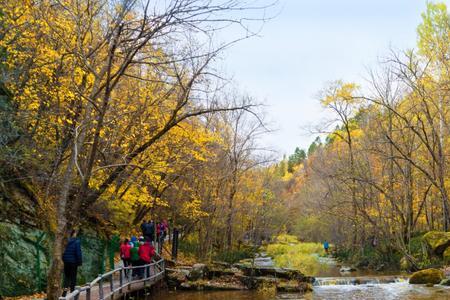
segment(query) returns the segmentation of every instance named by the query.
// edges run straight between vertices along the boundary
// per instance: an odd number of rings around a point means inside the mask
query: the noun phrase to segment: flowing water
[[[366,299],[373,300],[450,300],[450,289],[445,287],[434,287],[430,288],[422,286],[412,286],[405,282],[396,282],[398,283],[353,285],[341,285],[315,286],[313,292],[307,295],[289,294],[279,294],[276,296],[265,295],[254,291],[231,291],[201,292],[168,292],[160,295],[155,299],[162,300],[258,300],[282,300],[286,299],[297,300],[354,300]]]
[[[320,274],[313,274],[317,277],[313,287],[313,292],[305,295],[293,294],[279,294],[275,296],[260,293],[256,291],[221,291],[211,292],[207,291],[199,292],[164,292],[160,295],[156,296],[155,300],[270,300],[294,299],[311,300],[361,300],[365,299],[374,300],[450,300],[450,287],[446,287],[437,285],[433,287],[428,287],[421,285],[410,285],[406,276],[365,272],[340,273],[335,261],[330,258],[322,258],[316,257],[323,266],[320,270]],[[256,259],[255,265],[262,266],[273,266],[272,259],[262,256]]]

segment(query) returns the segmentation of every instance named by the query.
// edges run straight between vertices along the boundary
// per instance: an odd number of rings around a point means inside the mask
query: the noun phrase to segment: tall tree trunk
[[[448,231],[450,226],[450,214],[448,200],[448,195],[445,186],[445,155],[443,150],[444,140],[444,123],[443,102],[443,98],[441,95],[439,98],[439,140],[438,144],[439,166],[439,181],[441,194],[443,215],[443,227],[444,231]]]
[[[228,212],[226,224],[227,224],[226,235],[226,246],[227,250],[231,250],[232,246],[232,235],[233,215],[233,207],[234,197],[236,193],[236,187],[235,182],[233,182],[229,196],[228,201]]]
[[[67,215],[67,211],[68,197],[70,192],[75,163],[75,152],[71,150],[71,156],[65,171],[63,178],[62,187],[57,205],[57,216],[56,214],[57,225],[54,242],[52,248],[52,262],[47,277],[47,299],[52,300],[57,300],[61,294],[61,278],[63,267],[62,256],[65,244],[65,240],[68,230],[67,226],[68,222]]]
[[[405,186],[406,188],[406,218],[404,234],[403,238],[405,245],[408,245],[411,237],[411,233],[413,229],[414,216],[413,205],[413,187],[412,168],[411,164],[407,163],[406,170]]]

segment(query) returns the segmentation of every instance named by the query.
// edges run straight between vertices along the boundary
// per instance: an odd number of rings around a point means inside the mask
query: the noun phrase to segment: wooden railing
[[[64,297],[58,298],[61,300],[78,300],[81,298],[88,300],[94,300],[113,299],[115,295],[123,294],[131,290],[132,284],[143,283],[143,287],[151,285],[163,279],[165,271],[164,259],[157,257],[158,260],[146,265],[138,266],[121,267],[100,275],[91,282],[83,286],[77,288],[72,292]],[[133,273],[139,273],[140,276],[134,278]]]

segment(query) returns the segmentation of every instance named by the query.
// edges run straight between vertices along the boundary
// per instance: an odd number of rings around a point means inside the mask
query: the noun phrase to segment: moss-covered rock
[[[411,266],[410,267],[410,263],[409,261],[406,257],[402,257],[400,260],[399,265],[400,265],[400,269],[403,271],[405,271],[409,270]]]
[[[443,253],[443,260],[445,264],[449,264],[450,262],[450,247],[448,247]]]
[[[449,286],[450,286],[450,279],[446,278],[447,279],[443,279],[440,283],[440,285]]]
[[[429,231],[431,232],[426,233],[423,237],[424,240],[433,252],[434,254],[438,255],[442,255],[446,249],[450,246],[450,232],[433,231]]]
[[[409,280],[410,285],[411,284],[428,284],[430,283],[435,284],[439,284],[445,277],[443,271],[437,269],[431,268],[430,268],[413,273]]]

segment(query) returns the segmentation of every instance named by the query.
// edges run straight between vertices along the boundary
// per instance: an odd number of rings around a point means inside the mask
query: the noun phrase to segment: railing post
[[[124,267],[122,266],[119,272],[119,276],[120,290],[119,289],[120,293],[122,293],[123,281],[124,274],[127,272],[124,271]]]
[[[131,286],[132,278],[135,269],[133,267],[135,266],[133,266],[129,269],[128,270],[128,290],[131,290]]]
[[[147,264],[144,264],[144,285],[148,278],[148,268]]]
[[[102,275],[98,275],[101,277],[98,284],[99,286],[99,300],[103,300],[104,298],[103,283],[103,277]]]
[[[78,300],[81,292],[80,289],[80,287],[78,286],[74,289],[79,292],[75,294],[77,295],[74,296],[74,300]]]
[[[113,297],[114,295],[114,290],[113,277],[113,273],[111,273],[110,278],[110,285],[111,299],[115,298]]]
[[[86,300],[90,300],[91,296],[91,286],[89,285],[86,290]]]

